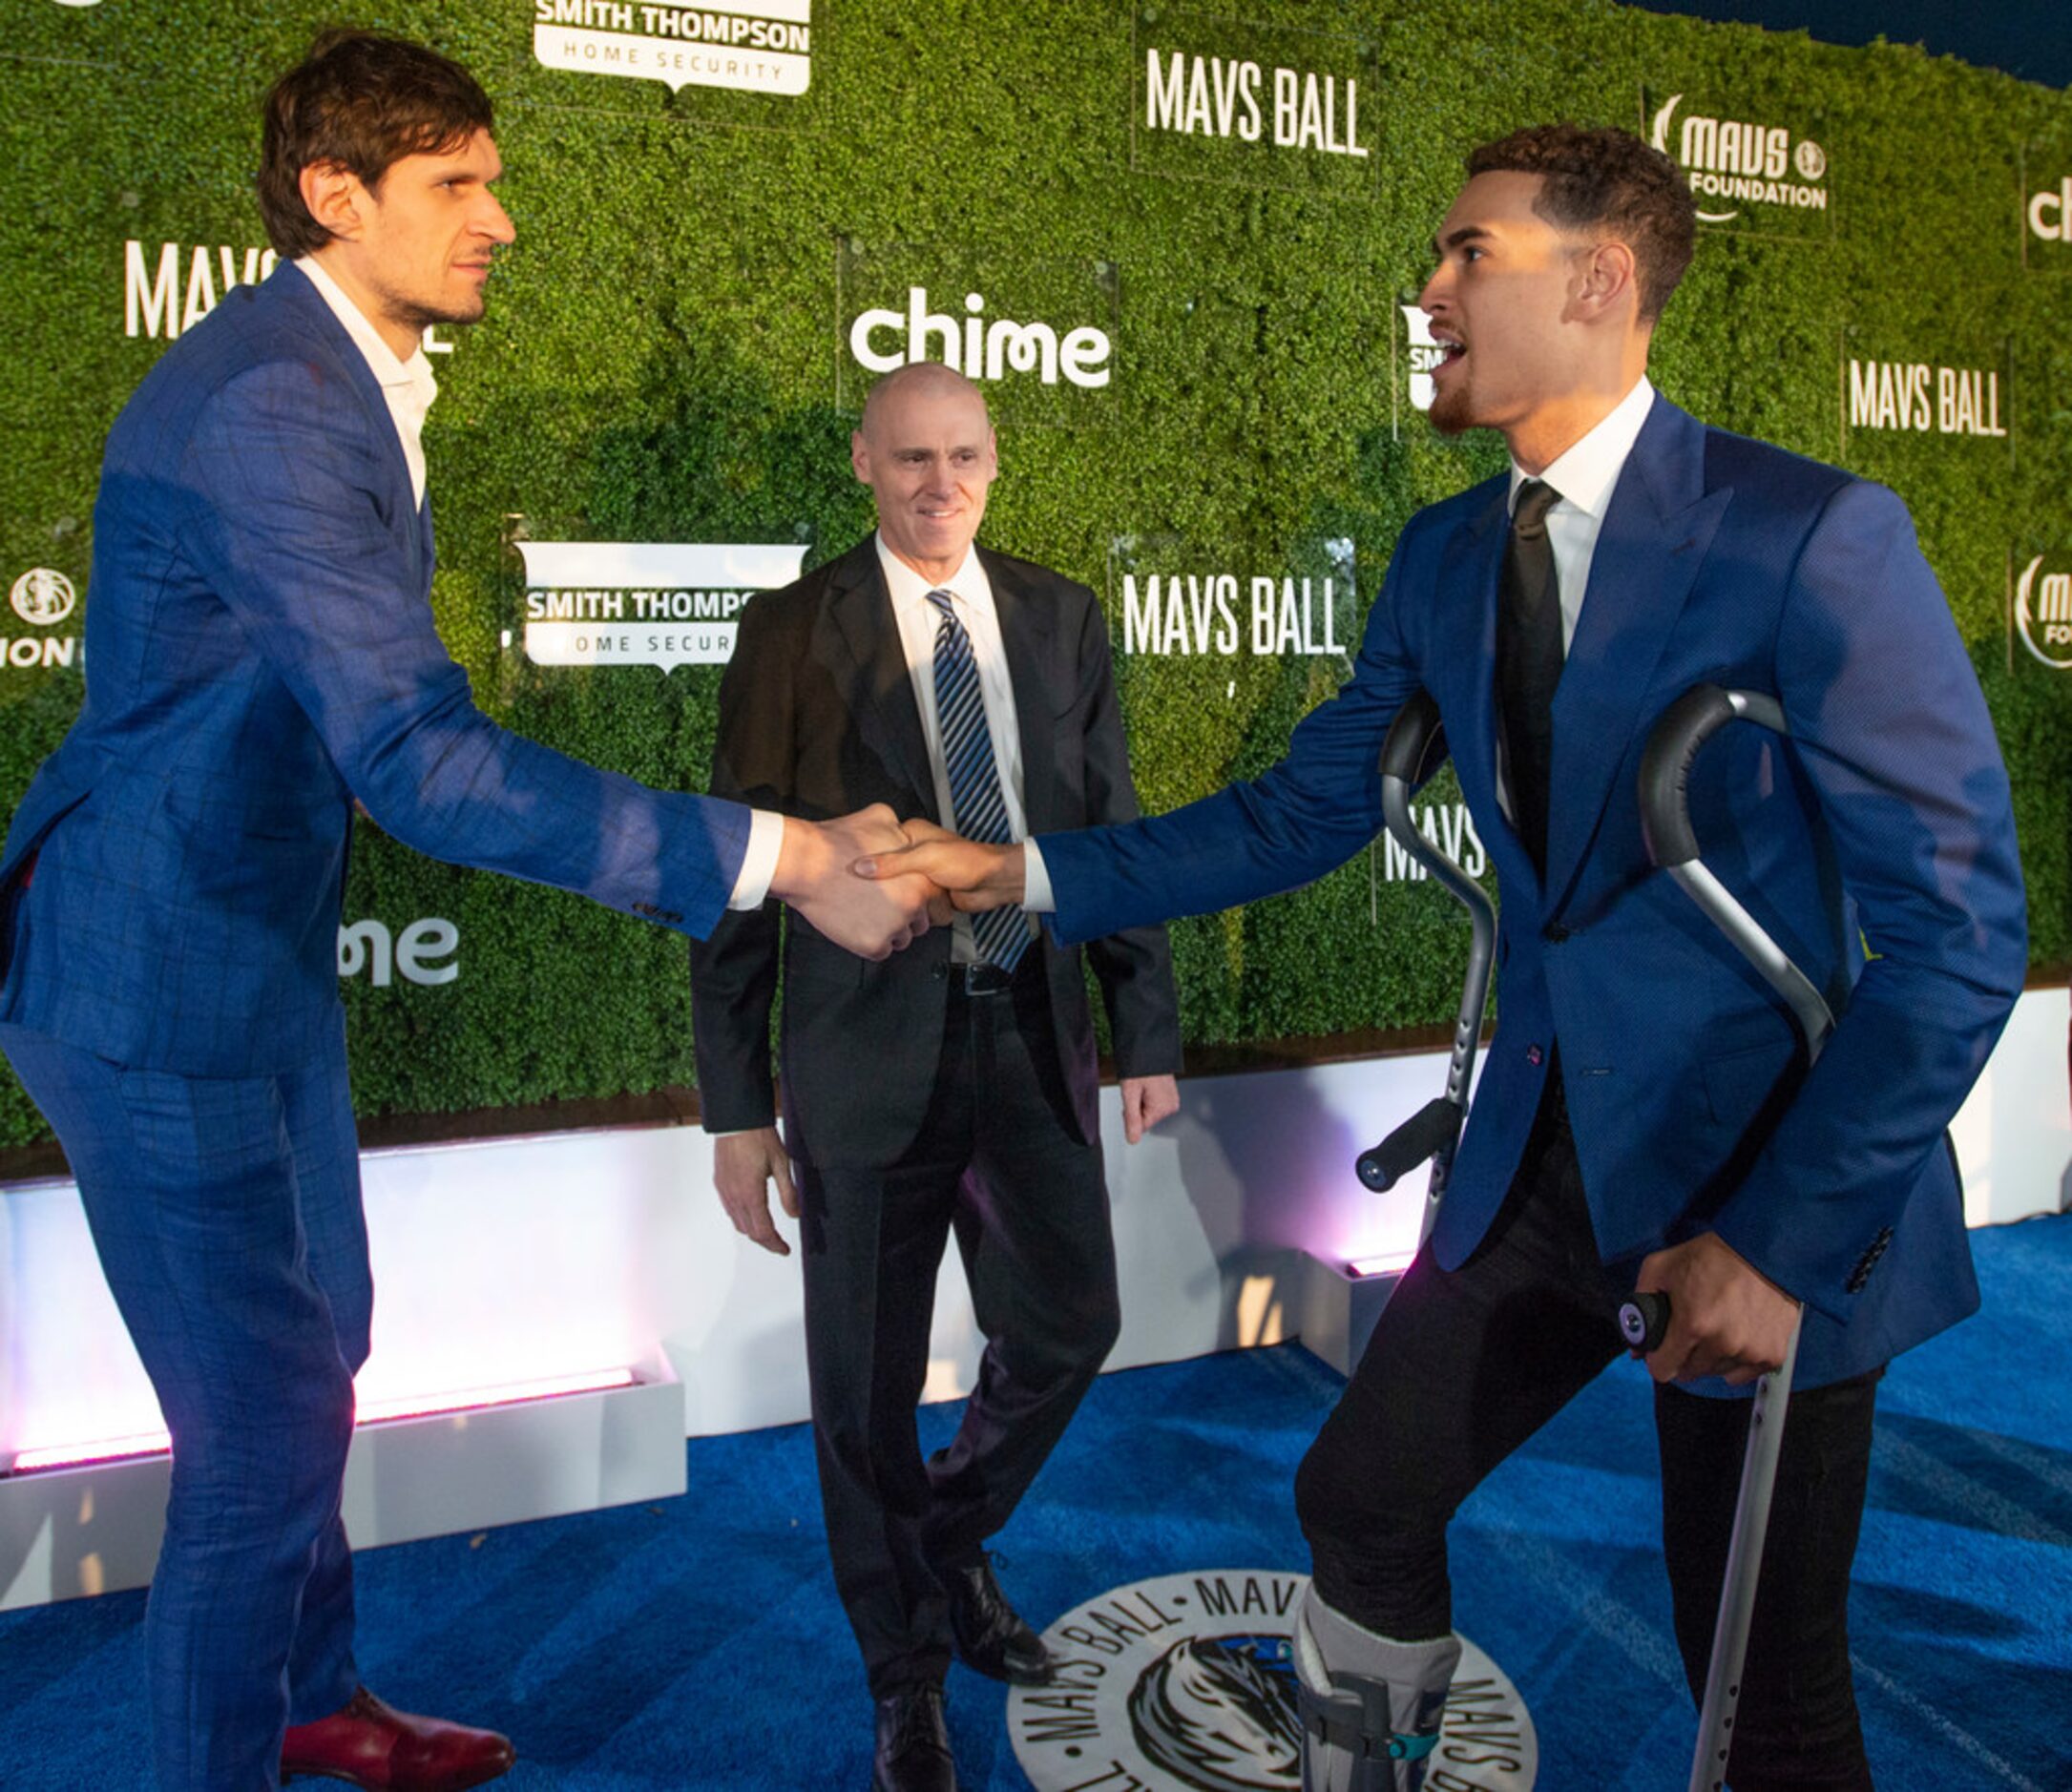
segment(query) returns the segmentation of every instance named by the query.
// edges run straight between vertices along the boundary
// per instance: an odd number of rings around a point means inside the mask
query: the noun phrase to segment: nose
[[[1446,268],[1441,264],[1430,277],[1415,301],[1419,307],[1428,313],[1434,313],[1445,303],[1445,290],[1447,283]]]
[[[514,225],[496,196],[485,189],[483,195],[486,204],[483,214],[476,221],[475,230],[495,243],[508,244],[514,240],[515,233]]]

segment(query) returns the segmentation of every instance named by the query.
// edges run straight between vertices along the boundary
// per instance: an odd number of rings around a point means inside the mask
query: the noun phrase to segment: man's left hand
[[[1175,1077],[1169,1073],[1147,1077],[1124,1077],[1121,1081],[1122,1111],[1126,1141],[1133,1145],[1139,1142],[1146,1131],[1176,1112],[1180,1105]]]
[[[1667,1293],[1670,1300],[1670,1322],[1663,1343],[1646,1360],[1651,1374],[1659,1384],[1722,1375],[1729,1385],[1742,1386],[1781,1365],[1800,1304],[1750,1265],[1716,1234],[1706,1233],[1645,1258],[1638,1275],[1637,1291]]]

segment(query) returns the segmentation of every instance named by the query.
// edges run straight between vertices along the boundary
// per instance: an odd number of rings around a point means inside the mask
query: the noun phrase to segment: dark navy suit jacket
[[[395,838],[436,857],[556,886],[698,935],[722,914],[744,851],[749,817],[740,805],[653,791],[516,737],[483,716],[434,630],[429,595],[434,554],[429,506],[418,506],[394,422],[365,358],[305,276],[285,264],[260,286],[240,288],[159,360],[122,411],[108,440],[98,498],[85,637],[86,700],[72,731],[39,770],[12,823],[0,870],[17,952],[0,1015],[124,1064],[208,1076],[255,1073],[307,1062],[340,1023],[335,943],[354,797]]]
[[[938,819],[935,782],[905,652],[873,537],[784,590],[757,595],[743,613],[739,644],[722,684],[711,788],[767,809],[822,820],[882,801],[901,815]],[[787,1148],[816,1167],[890,1165],[913,1143],[938,1081],[953,934],[945,927],[881,963],[865,963],[792,918],[784,944],[783,1095]],[[979,548],[996,610],[1020,735],[1024,809],[1032,830],[1133,819],[1138,812],[1104,618],[1091,591],[1046,569]],[[691,955],[700,1092],[706,1125],[716,1132],[770,1125],[777,1109],[768,1042],[779,979],[780,905],[729,915]],[[1090,941],[1086,950],[1105,1001],[1119,1073],[1125,1077],[1178,1072],[1181,1062],[1178,1006],[1164,930],[1145,927]],[[1050,991],[1049,1027],[1073,1125],[1084,1143],[1099,1142],[1097,1050],[1081,954],[1046,939],[1037,944]]]
[[[1709,1228],[1807,1306],[1798,1376],[1809,1387],[1865,1370],[1974,1310],[1978,1301],[1946,1127],[1978,1074],[2025,976],[2025,907],[2006,777],[1977,678],[1901,503],[1883,487],[1700,424],[1658,396],[1614,491],[1557,698],[1547,875],[1540,879],[1497,804],[1494,658],[1508,480],[1498,477],[1417,514],[1403,532],[1349,684],[1299,725],[1284,761],[1263,778],[1133,826],[1041,837],[1063,938],[1084,938],[1169,914],[1215,909],[1305,884],[1364,848],[1381,824],[1376,752],[1400,704],[1421,684],[1436,698],[1467,802],[1496,866],[1501,899],[1497,1026],[1432,1244],[1442,1265],[1460,1264],[1494,1219],[1520,1157],[1556,1039],[1598,1245],[1616,1263]],[[1691,804],[1706,861],[1831,999],[1840,1022],[1810,1074],[1781,1002],[1644,854],[1634,790],[1648,731],[1678,695],[1704,680],[1774,694],[1790,719],[1789,746],[1750,726],[1728,727],[1697,763]]]

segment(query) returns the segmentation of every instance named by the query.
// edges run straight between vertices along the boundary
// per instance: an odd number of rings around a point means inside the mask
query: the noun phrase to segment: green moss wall
[[[997,384],[1003,463],[986,537],[1089,582],[1107,596],[1135,757],[1148,806],[1169,807],[1271,764],[1294,722],[1347,673],[1342,655],[1123,656],[1122,573],[1322,574],[1349,540],[1356,571],[1333,622],[1350,645],[1407,517],[1503,465],[1498,441],[1440,442],[1412,405],[1405,321],[1467,148],[1521,123],[1561,116],[1638,127],[1679,94],[1676,111],[1782,127],[1819,145],[1825,211],[1759,208],[1707,233],[1658,342],[1657,383],[1700,416],[1888,480],[1908,499],[1996,714],[2014,777],[2040,966],[2071,960],[2072,674],[2038,662],[2010,629],[2011,582],[2038,557],[2072,571],[2072,247],[2028,230],[2025,199],[2072,174],[2072,105],[2064,95],[1894,46],[1855,51],[1577,0],[1397,6],[1256,0],[1240,23],[1206,8],[933,0],[811,0],[809,87],[797,98],[549,69],[534,58],[533,0],[363,7],[357,20],[422,37],[472,65],[493,93],[517,243],[492,287],[491,315],[444,356],[427,444],[442,558],[433,596],[441,631],[492,716],[550,744],[663,785],[699,787],[712,741],[718,667],[544,670],[521,653],[524,583],[508,539],[805,543],[809,566],[857,540],[871,519],[846,458],[863,376],[845,346],[850,319],[921,282],[941,310],[980,290],[991,316],[1100,326],[1113,340],[1106,387]],[[125,245],[244,249],[262,240],[249,187],[260,93],[336,6],[188,0],[23,1],[0,48],[0,281],[11,351],[0,363],[0,580],[47,566],[86,589],[99,440],[166,337],[125,331]],[[346,982],[362,1112],[428,1112],[641,1090],[693,1078],[682,942],[570,897],[433,864],[362,829],[346,910],[400,929],[428,915],[458,926],[460,975],[446,984]],[[1430,1023],[1450,1014],[1463,941],[1455,910],[1429,885],[1389,879],[1379,851],[1296,896],[1175,927],[1187,1036],[1200,1044]],[[1356,156],[1151,128],[1146,64],[1153,50],[1323,73],[1357,84]],[[1851,358],[1992,370],[2004,437],[1846,427]],[[0,812],[10,808],[79,702],[80,670],[0,665]],[[41,1137],[40,1120],[10,1083],[0,1089],[0,1144]],[[9,637],[58,634],[0,612]]]

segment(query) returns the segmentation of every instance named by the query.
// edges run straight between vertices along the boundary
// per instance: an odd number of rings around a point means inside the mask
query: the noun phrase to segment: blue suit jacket
[[[126,405],[108,440],[98,498],[85,640],[86,701],[71,732],[38,772],[12,823],[0,870],[15,945],[0,1015],[125,1064],[206,1075],[243,1074],[305,1063],[340,1023],[335,944],[354,796],[393,837],[435,857],[557,886],[699,935],[722,913],[744,850],[749,816],[740,805],[656,792],[515,737],[483,716],[435,631],[429,598],[434,555],[429,507],[418,507],[396,429],[367,363],[305,276],[285,264],[260,286],[235,288],[202,325],[169,348]]]
[[[1042,838],[1063,937],[1083,938],[1178,912],[1216,909],[1306,883],[1364,848],[1381,824],[1376,752],[1399,704],[1421,684],[1437,698],[1465,798],[1497,869],[1501,898],[1498,1023],[1433,1241],[1443,1265],[1461,1263],[1494,1219],[1519,1159],[1556,1038],[1597,1240],[1606,1261],[1627,1260],[1708,1228],[1807,1305],[1799,1380],[1810,1386],[1865,1370],[1975,1309],[1978,1300],[1945,1128],[1982,1067],[2025,975],[2025,910],[2006,777],[1977,679],[1903,507],[1890,491],[1765,445],[1706,428],[1658,396],[1611,499],[1557,701],[1547,876],[1543,884],[1496,803],[1494,655],[1507,483],[1501,476],[1417,514],[1402,535],[1350,683],[1297,728],[1287,759],[1262,779],[1131,827]],[[1790,719],[1790,746],[1747,725],[1725,730],[1696,767],[1691,806],[1707,863],[1831,997],[1840,1023],[1810,1074],[1785,1008],[1680,889],[1648,867],[1634,792],[1643,741],[1667,704],[1702,680],[1775,694]]]

